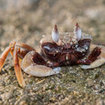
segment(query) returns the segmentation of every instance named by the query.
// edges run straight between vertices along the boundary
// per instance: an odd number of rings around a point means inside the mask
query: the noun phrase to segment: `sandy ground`
[[[76,22],[78,22],[83,30],[85,32],[93,36],[93,42],[97,43],[101,43],[105,44],[105,0],[69,0],[41,0],[30,6],[22,8],[22,7],[19,9],[14,7],[14,8],[11,7],[5,10],[6,9],[0,9],[0,54],[1,54],[3,50],[7,47],[12,40],[16,40],[22,42],[24,42],[32,46],[37,50],[41,50],[39,48],[39,42],[42,36],[45,35],[51,35],[52,28],[54,24],[57,24],[59,28],[60,32],[64,32],[73,31],[73,27]],[[44,105],[42,104],[49,105],[86,105],[104,105],[105,103],[105,66],[100,66],[102,67],[92,70],[82,70],[79,66],[67,67],[63,67],[61,73],[57,75],[45,78],[39,78],[27,75],[27,74],[23,72],[23,74],[26,84],[25,88],[23,90],[18,84],[15,75],[12,61],[12,57],[9,55],[3,68],[1,73],[0,74],[0,104],[3,105]]]

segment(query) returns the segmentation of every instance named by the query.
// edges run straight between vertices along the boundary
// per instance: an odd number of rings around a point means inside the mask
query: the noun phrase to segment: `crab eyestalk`
[[[80,40],[82,36],[82,31],[79,26],[77,22],[74,28],[74,33],[78,41],[79,40]]]
[[[55,25],[53,30],[52,31],[52,39],[56,44],[59,40],[59,34],[58,30],[57,25]]]

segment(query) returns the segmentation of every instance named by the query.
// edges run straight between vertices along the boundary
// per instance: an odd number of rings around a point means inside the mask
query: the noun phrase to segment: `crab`
[[[15,73],[19,84],[22,87],[26,86],[25,85],[25,81],[24,81],[21,69],[26,73],[33,76],[40,77],[44,77],[60,73],[62,65],[63,66],[68,66],[77,65],[81,65],[80,67],[83,69],[92,69],[100,66],[105,63],[105,52],[104,54],[105,47],[101,45],[99,45],[91,44],[92,38],[91,36],[83,33],[77,22],[74,28],[74,32],[70,33],[71,32],[60,34],[58,30],[57,25],[55,25],[52,31],[51,37],[47,36],[41,39],[40,44],[41,51],[39,52],[30,46],[24,43],[13,41],[9,44],[9,48],[8,46],[1,55],[0,60],[0,72],[2,68],[7,57],[9,52],[10,52],[13,58],[14,66]]]

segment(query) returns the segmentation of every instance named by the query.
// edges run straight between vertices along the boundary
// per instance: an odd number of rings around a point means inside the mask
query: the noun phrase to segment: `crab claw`
[[[57,25],[55,25],[53,30],[52,31],[52,39],[56,44],[59,40],[59,34],[58,30]]]
[[[74,33],[77,39],[80,40],[82,36],[82,32],[77,22],[74,28]]]
[[[60,67],[55,68],[53,69],[43,65],[32,65],[34,64],[31,65],[24,69],[24,73],[25,72],[28,74],[38,77],[44,77],[56,74],[58,74],[60,71],[61,70]]]
[[[104,64],[105,62],[105,58],[100,58],[98,59],[89,65],[82,65],[81,68],[84,69],[91,69],[96,68]]]
[[[44,77],[52,75],[57,74],[61,71],[61,68],[59,67],[53,68],[53,69],[44,65],[40,65],[35,63],[32,58],[35,56],[36,52],[34,51],[32,51],[27,54],[26,55],[23,60],[21,66],[24,72],[26,72],[28,74],[38,77]],[[39,60],[40,62],[40,59]]]
[[[92,69],[100,66],[104,64],[105,64],[105,47],[101,45],[96,45],[92,44],[90,47],[90,50],[92,50],[96,47],[102,48],[101,49],[101,53],[98,58],[98,59],[94,61],[94,62],[89,65],[82,65],[81,68],[84,69]]]

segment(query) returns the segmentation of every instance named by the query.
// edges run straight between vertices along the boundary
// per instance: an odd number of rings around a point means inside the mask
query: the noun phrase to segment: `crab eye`
[[[82,32],[77,22],[74,28],[74,33],[77,39],[80,40],[82,36]]]
[[[57,25],[55,25],[53,30],[52,31],[52,39],[55,43],[59,41],[59,34],[58,30]]]

